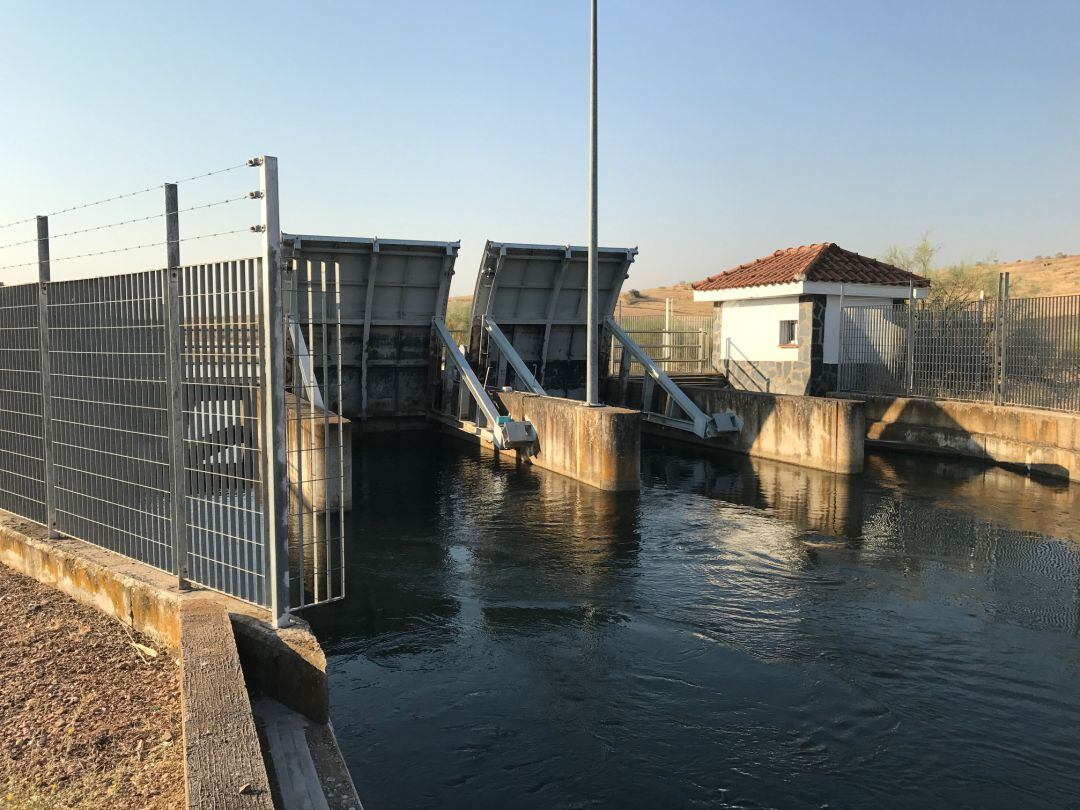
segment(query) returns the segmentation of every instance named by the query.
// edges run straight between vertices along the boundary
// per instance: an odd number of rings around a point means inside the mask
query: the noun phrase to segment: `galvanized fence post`
[[[1002,290],[1000,344],[999,356],[1000,360],[1000,372],[998,380],[998,394],[996,399],[998,404],[1005,404],[1007,397],[1007,352],[1009,324],[1009,306],[1010,276],[1009,272],[1004,272],[1001,286]]]
[[[44,494],[47,528],[51,537],[59,537],[56,509],[56,484],[54,458],[52,412],[52,388],[50,368],[50,347],[48,301],[49,286],[51,279],[51,269],[48,216],[37,216],[38,277],[38,323],[42,401],[42,421],[44,465]]]
[[[165,207],[167,264],[164,294],[165,336],[171,510],[170,521],[172,536],[173,567],[181,590],[188,587],[188,557],[187,476],[184,444],[183,381],[183,338],[180,314],[180,246],[177,185],[165,184]]]
[[[270,606],[274,627],[286,626],[289,622],[289,583],[288,498],[285,398],[285,349],[281,262],[281,238],[278,191],[278,166],[276,157],[264,156],[259,160],[262,198],[262,312],[261,335],[262,364],[260,399],[264,440],[263,449],[263,490],[265,506],[267,575]]]
[[[916,314],[913,282],[909,281],[909,285],[907,305],[907,342],[906,351],[907,357],[906,392],[909,397],[914,395],[914,352],[916,321]]]

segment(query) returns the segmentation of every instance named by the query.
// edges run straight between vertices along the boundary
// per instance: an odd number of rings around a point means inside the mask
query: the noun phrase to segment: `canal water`
[[[851,478],[652,443],[643,449],[641,493],[605,494],[551,473],[500,462],[450,438],[420,434],[369,438],[357,447],[356,495],[348,548],[348,602],[307,613],[328,654],[334,728],[368,810],[384,808],[737,807],[905,806],[1058,807],[1080,803],[1080,497],[1067,487],[1047,485],[996,468],[895,455],[871,456],[864,476]]]

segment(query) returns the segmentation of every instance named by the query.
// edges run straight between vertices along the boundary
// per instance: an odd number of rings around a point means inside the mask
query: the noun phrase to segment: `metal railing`
[[[630,338],[650,356],[658,367],[666,373],[711,373],[715,371],[712,365],[712,316],[673,316],[629,315],[616,318],[616,322]],[[613,340],[610,364],[610,374],[617,374],[621,361],[622,345]],[[637,377],[645,373],[643,367],[635,360],[632,364],[630,374]]]
[[[997,403],[1076,412],[1080,411],[1080,295],[1010,300],[1007,280],[1003,280],[997,299],[950,305],[922,302],[846,307],[842,310],[838,386],[843,391]]]

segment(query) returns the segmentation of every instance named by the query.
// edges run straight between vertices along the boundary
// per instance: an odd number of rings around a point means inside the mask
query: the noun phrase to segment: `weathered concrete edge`
[[[85,542],[68,538],[50,539],[44,527],[0,510],[0,562],[118,620],[174,651],[179,649],[180,636],[179,621],[180,592],[174,579],[163,573],[117,554]]]
[[[643,430],[672,440],[823,471],[851,475],[861,474],[864,465],[865,420],[863,403],[859,401],[744,391],[714,385],[695,383],[685,385],[683,390],[706,414],[733,410],[742,421],[742,429],[737,433],[702,439],[691,433],[668,428],[647,420],[643,420]],[[633,402],[640,398],[641,377],[630,381],[628,394]]]
[[[842,392],[828,394],[830,398],[856,399],[867,404],[866,439],[869,446],[948,456],[976,459],[1061,480],[1080,481],[1080,450],[1066,445],[1080,441],[1080,415],[1020,407],[953,401],[937,401],[895,396],[864,395]],[[1007,430],[1028,419],[1028,437],[1006,435]],[[1058,432],[1047,427],[1060,427],[1064,433],[1062,445],[1040,440],[1044,435],[1055,436]]]
[[[493,392],[493,399],[502,411],[516,419],[532,423],[538,435],[537,443],[529,451],[519,450],[518,457],[522,461],[569,477],[605,491],[635,491],[640,489],[640,438],[642,417],[640,411],[614,406],[588,406],[583,401],[516,391]]]
[[[325,653],[304,621],[294,618],[292,626],[277,631],[265,621],[266,611],[226,595],[206,590],[180,592],[175,578],[156,569],[84,541],[68,538],[50,539],[44,526],[0,510],[0,562],[118,620],[173,651],[180,651],[180,602],[207,599],[220,603],[229,612],[241,661],[251,686],[317,722],[326,723],[330,716]]]
[[[214,600],[185,600],[181,601],[179,609],[182,719],[184,746],[185,790],[188,808],[195,810],[226,808],[273,810],[272,794],[229,615],[224,605]]]
[[[532,455],[527,450],[499,450],[489,441],[471,429],[461,429],[441,419],[432,419],[429,426],[449,436],[473,446],[482,448],[484,452],[496,457],[504,455],[517,463],[542,470],[606,491],[634,491],[640,489],[640,477],[636,485],[625,482],[613,482],[609,481],[597,482],[580,477],[570,470],[550,464],[540,456]],[[638,454],[640,466],[640,449]]]

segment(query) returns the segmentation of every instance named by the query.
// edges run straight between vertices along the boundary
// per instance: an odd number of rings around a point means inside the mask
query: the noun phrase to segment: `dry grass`
[[[154,653],[151,642],[134,634],[116,621],[0,564],[0,809],[77,808],[178,808],[184,804],[184,788],[177,662],[165,651]],[[133,641],[149,648],[148,652],[136,648]]]

